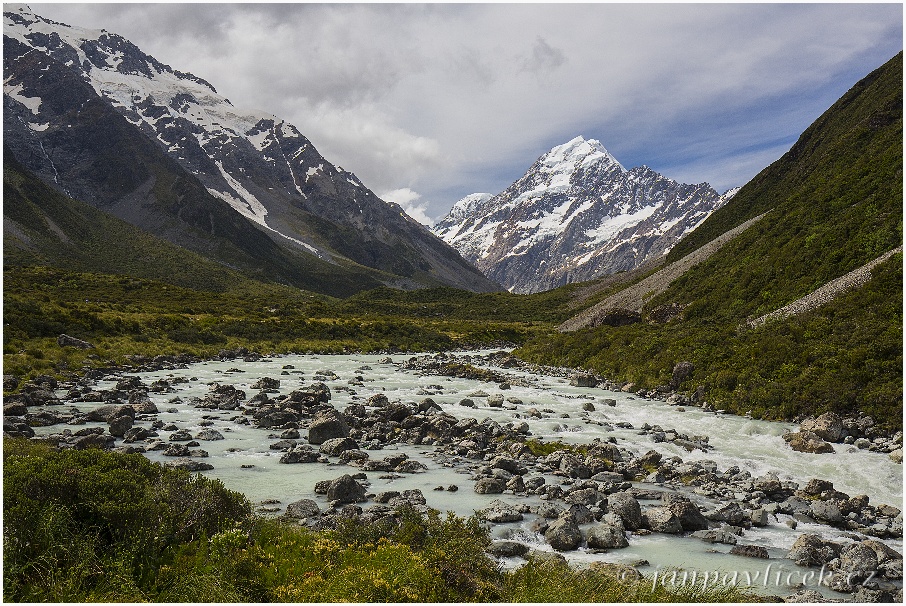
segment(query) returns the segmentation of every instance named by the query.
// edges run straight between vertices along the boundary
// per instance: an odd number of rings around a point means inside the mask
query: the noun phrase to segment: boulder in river
[[[691,536],[702,540],[709,543],[720,543],[734,545],[737,543],[737,538],[735,534],[724,529],[711,529],[707,530],[701,530],[693,532]]]
[[[769,555],[766,548],[762,546],[752,545],[734,545],[729,553],[732,555],[737,555],[756,558],[768,559]]]
[[[284,464],[307,463],[314,463],[319,461],[320,457],[319,453],[313,450],[310,445],[297,445],[281,456],[279,462]]]
[[[844,572],[851,581],[859,581],[867,578],[874,573],[876,573],[878,568],[878,559],[875,550],[870,546],[862,542],[847,545],[841,549],[837,570]]]
[[[123,414],[123,415],[113,418],[108,421],[109,428],[109,432],[112,436],[119,437],[123,437],[132,427],[133,423],[133,419],[130,415]]]
[[[703,515],[704,517],[712,521],[724,522],[731,525],[736,526],[751,527],[751,517],[734,501],[719,506],[714,510]]]
[[[683,531],[695,531],[709,529],[708,521],[701,512],[698,507],[687,498],[680,495],[670,495],[670,499],[666,499],[668,509],[676,516],[680,523]]]
[[[640,503],[630,494],[626,492],[618,492],[608,496],[607,500],[608,510],[618,515],[623,521],[625,528],[629,530],[635,530],[641,527],[642,519]]]
[[[112,419],[124,415],[128,415],[134,418],[135,410],[131,405],[103,405],[91,410],[86,413],[87,420],[97,422],[108,422]]]
[[[668,507],[652,507],[642,512],[643,520],[646,527],[655,532],[670,534],[680,534],[683,530],[679,519]]]
[[[833,525],[841,523],[844,518],[839,507],[835,501],[828,501],[816,500],[811,503],[810,509],[811,511],[811,516],[817,520]]]
[[[334,410],[327,410],[318,412],[309,427],[309,435],[308,439],[311,444],[319,445],[331,439],[338,438],[344,438],[349,436],[350,428],[342,417],[341,414]]]
[[[835,452],[833,446],[814,433],[809,431],[801,431],[782,435],[783,439],[788,442],[791,448],[796,451],[801,452],[817,454],[831,453]]]
[[[570,385],[578,387],[589,388],[597,386],[599,382],[597,378],[593,375],[588,373],[575,373],[570,376]]]
[[[496,523],[505,523],[521,521],[524,519],[522,512],[516,507],[499,500],[494,500],[489,507],[481,511],[481,517],[489,522]]]
[[[351,475],[347,474],[330,482],[327,488],[326,494],[329,501],[341,503],[355,503],[365,501],[365,488],[360,485]]]
[[[224,436],[218,431],[212,428],[205,428],[198,433],[195,438],[199,440],[209,441],[224,440]]]
[[[815,419],[807,419],[800,424],[800,430],[811,432],[827,442],[840,442],[844,436],[844,427],[843,420],[837,413],[829,412],[821,415]]]
[[[622,522],[617,524],[610,522],[602,522],[588,529],[585,537],[589,548],[612,549],[626,548],[629,544],[626,538]]]
[[[567,516],[558,518],[550,524],[544,534],[545,538],[549,545],[558,551],[570,551],[578,549],[582,541],[582,535],[578,525],[571,519]]]
[[[795,542],[788,553],[788,558],[801,566],[823,566],[838,556],[840,549],[840,545],[829,541],[825,541],[815,534],[805,533],[800,536]]]
[[[197,472],[210,470],[214,469],[214,466],[208,463],[191,459],[178,459],[166,464],[167,467],[173,467],[186,470],[192,472]]]
[[[348,450],[355,450],[359,448],[358,443],[353,439],[346,437],[339,437],[326,440],[320,445],[320,452],[327,455],[334,456],[338,456]]]
[[[498,557],[512,557],[523,556],[527,554],[529,550],[528,546],[520,542],[505,540],[494,540],[487,549],[488,554]]]
[[[250,387],[254,389],[272,393],[278,393],[280,386],[280,380],[267,377],[262,377]]]
[[[300,500],[289,504],[286,509],[285,516],[290,518],[301,519],[315,517],[321,514],[321,510],[315,501],[311,499],[302,499]]]
[[[494,477],[484,477],[475,482],[474,491],[478,494],[502,494],[506,487],[506,480]]]

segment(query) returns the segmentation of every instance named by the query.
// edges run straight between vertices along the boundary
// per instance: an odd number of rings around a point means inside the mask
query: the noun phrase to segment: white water
[[[831,480],[836,488],[851,495],[866,494],[874,505],[886,503],[902,509],[903,469],[885,455],[836,444],[837,454],[814,455],[792,451],[780,436],[794,426],[706,412],[691,407],[682,412],[664,403],[595,388],[570,387],[566,379],[533,375],[509,369],[500,372],[531,379],[535,386],[500,391],[495,384],[437,376],[422,376],[401,370],[397,364],[378,364],[379,355],[310,356],[294,355],[250,363],[239,360],[200,363],[183,370],[138,373],[145,385],[161,378],[183,377],[191,381],[176,385],[176,393],[148,394],[162,412],[156,418],[196,434],[205,416],[227,439],[200,442],[214,468],[204,474],[222,480],[227,487],[245,493],[254,504],[266,499],[279,499],[282,507],[301,498],[315,498],[323,510],[327,505],[325,497],[313,495],[314,483],[360,470],[336,464],[279,464],[280,452],[269,450],[271,432],[229,422],[238,411],[204,411],[184,402],[193,396],[205,397],[212,382],[233,385],[251,397],[256,392],[250,387],[262,376],[281,380],[280,393],[287,393],[309,384],[318,370],[332,369],[340,379],[326,382],[332,390],[331,404],[339,410],[383,391],[391,401],[416,402],[429,396],[446,412],[460,418],[493,419],[502,423],[527,421],[533,436],[575,444],[615,436],[618,446],[639,455],[651,450],[686,460],[708,459],[716,462],[720,471],[735,465],[756,477],[770,471],[804,485],[811,477]],[[654,534],[630,536],[630,547],[600,555],[583,550],[567,554],[571,561],[651,562],[639,569],[649,574],[670,567],[731,571],[762,571],[769,561],[727,555],[730,545],[708,544],[693,538]],[[378,478],[381,472],[369,472],[369,493],[420,488],[431,507],[466,517],[496,498],[512,503],[540,504],[538,497],[474,494],[471,477],[463,470],[444,466],[429,456],[434,447],[402,445],[371,453],[372,458],[381,458],[397,449],[426,464],[428,471],[391,480]],[[788,516],[780,515],[766,527],[748,529],[738,544],[766,545],[772,558],[783,558],[801,532],[813,532],[848,543],[842,532],[825,525],[800,523],[794,532],[784,524]],[[670,443],[655,443],[646,435],[641,435],[638,428],[645,422],[687,434],[709,436],[713,451],[690,453]],[[541,538],[527,530],[532,515],[526,515],[526,521],[494,526],[494,536],[513,535],[539,549],[550,550]],[[472,398],[479,408],[461,407],[458,402],[476,389],[520,399],[522,404],[505,403],[505,408],[489,408],[484,398]],[[584,421],[630,422],[636,429],[607,430],[598,426]],[[774,567],[798,574],[807,571],[784,559],[772,560]],[[528,408],[554,410],[543,419],[526,418]],[[98,389],[111,389],[119,377],[111,377],[98,383]],[[148,458],[162,462],[172,461],[160,452],[149,452]],[[37,428],[41,434],[60,432],[61,426]],[[458,485],[458,492],[434,491],[434,487]],[[349,386],[348,380],[363,376],[364,387]],[[772,585],[763,590],[783,594],[790,590]],[[888,544],[902,553],[902,540],[887,540]],[[583,403],[595,402],[595,412],[583,412]],[[616,407],[602,405],[604,398],[616,399]],[[77,404],[79,410],[88,410],[100,404]],[[285,364],[295,366],[285,375],[280,375]],[[183,403],[169,403],[177,395]]]

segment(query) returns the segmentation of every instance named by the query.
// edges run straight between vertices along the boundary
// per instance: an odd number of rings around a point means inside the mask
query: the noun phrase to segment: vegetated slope
[[[18,163],[8,147],[4,151],[3,209],[4,213],[4,266],[53,266],[73,271],[124,275],[161,280],[174,285],[206,291],[218,291],[259,288],[264,286],[234,270],[155,236],[89,205],[69,198],[47,185]],[[349,275],[324,271],[319,280],[321,289],[352,292],[357,286]]]
[[[669,306],[683,312],[677,320],[661,325],[649,323],[584,330],[527,345],[521,353],[532,360],[593,367],[610,376],[649,387],[667,384],[673,365],[682,360],[693,361],[696,371],[682,387],[690,391],[702,386],[708,400],[740,413],[750,409],[770,418],[789,418],[798,414],[834,410],[845,413],[863,409],[895,427],[902,423],[902,254],[874,268],[872,281],[810,312],[755,329],[745,328],[745,321],[780,308],[902,244],[903,165],[902,102],[902,52],[851,89],[803,134],[791,150],[741,189],[738,194],[670,253],[668,261],[676,260],[754,216],[770,210],[769,218],[756,223],[704,262],[687,271],[664,292],[650,299],[643,310],[643,319],[652,320],[651,311]]]
[[[860,287],[872,278],[872,270],[878,265],[886,261],[895,254],[904,252],[902,245],[870,262],[828,283],[809,294],[777,310],[746,322],[750,326],[758,326],[774,320],[804,313],[820,307],[846,291]]]
[[[23,6],[4,12],[4,140],[22,164],[46,182],[71,197],[96,206],[169,241],[246,272],[309,289],[320,285],[308,275],[328,268],[349,278],[358,291],[384,284],[407,288],[447,285],[482,291],[500,290],[457,253],[395,205],[379,199],[352,174],[329,163],[297,129],[272,115],[236,108],[203,79],[169,68],[116,34],[73,27],[39,17]],[[329,294],[349,294],[329,289]]]
[[[561,325],[558,330],[570,331],[585,327],[596,326],[606,322],[605,317],[610,312],[622,312],[641,313],[648,299],[663,292],[679,277],[696,265],[706,260],[728,242],[765,216],[761,215],[749,220],[716,238],[712,242],[665,266],[636,283],[621,290],[592,306]]]

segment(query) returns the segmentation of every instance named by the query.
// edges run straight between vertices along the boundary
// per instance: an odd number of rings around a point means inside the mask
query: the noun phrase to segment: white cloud
[[[117,31],[163,62],[207,79],[237,106],[268,111],[295,124],[328,160],[353,172],[373,191],[391,191],[404,184],[423,195],[412,211],[441,217],[458,198],[475,191],[502,191],[548,149],[579,134],[600,140],[626,167],[644,163],[674,178],[726,188],[754,175],[777,144],[794,138],[855,82],[902,49],[902,4],[596,4],[87,4],[33,5],[35,12],[70,24]]]
[[[426,213],[428,206],[427,202],[417,203],[422,196],[418,193],[407,187],[384,192],[378,196],[383,200],[399,204],[408,215],[417,221],[427,226],[433,226],[436,220],[428,216]]]

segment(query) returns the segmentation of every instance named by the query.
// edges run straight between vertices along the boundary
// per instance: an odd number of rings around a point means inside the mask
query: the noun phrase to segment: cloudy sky
[[[117,32],[166,64],[205,78],[238,107],[263,110],[295,124],[329,161],[353,172],[379,196],[398,202],[422,222],[442,218],[457,199],[474,192],[499,193],[515,180],[544,152],[579,135],[599,140],[626,168],[645,164],[667,176],[686,183],[708,182],[721,192],[744,183],[788,150],[800,133],[854,83],[903,49],[903,4],[329,4],[36,4],[30,5],[36,13],[68,24]]]

